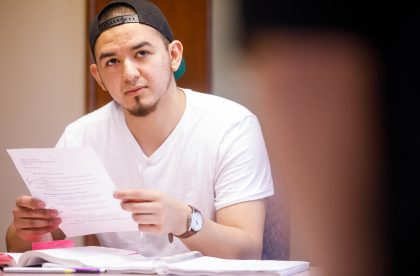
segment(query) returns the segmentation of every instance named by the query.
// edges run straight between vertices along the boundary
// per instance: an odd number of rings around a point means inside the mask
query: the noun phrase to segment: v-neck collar
[[[118,125],[120,126],[122,133],[130,144],[131,144],[131,148],[135,149],[136,155],[142,163],[149,164],[156,162],[167,153],[169,152],[175,141],[184,124],[189,112],[190,107],[189,100],[189,93],[188,89],[181,89],[184,93],[185,97],[185,108],[181,118],[174,129],[165,140],[155,151],[152,155],[148,157],[143,151],[128,127],[121,107],[117,103],[117,115]]]

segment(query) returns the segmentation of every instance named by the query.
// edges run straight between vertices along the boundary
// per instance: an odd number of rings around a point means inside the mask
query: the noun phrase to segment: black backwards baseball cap
[[[154,28],[164,36],[171,43],[174,39],[173,32],[161,10],[153,3],[147,0],[114,0],[107,4],[95,17],[90,24],[89,33],[89,40],[91,51],[94,57],[94,49],[97,38],[99,37],[101,33],[113,27],[124,24],[135,23],[144,24]],[[99,19],[103,12],[112,6],[117,4],[126,4],[130,6],[135,10],[136,14],[122,15],[111,18],[99,24]],[[176,79],[179,79],[184,73],[186,68],[184,59],[182,59],[180,66],[174,74]]]

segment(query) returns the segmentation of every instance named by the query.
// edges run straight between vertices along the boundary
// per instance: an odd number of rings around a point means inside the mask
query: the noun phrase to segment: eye
[[[143,57],[148,55],[149,53],[149,52],[145,50],[141,50],[139,51],[138,51],[136,55],[139,57]]]
[[[110,59],[106,62],[106,66],[111,66],[119,62],[118,61],[116,58],[112,58]]]

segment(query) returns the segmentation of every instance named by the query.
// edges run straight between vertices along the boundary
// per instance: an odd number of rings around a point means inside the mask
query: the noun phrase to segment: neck
[[[130,114],[126,111],[124,111],[124,116],[128,127],[142,149],[143,153],[147,156],[151,156],[166,139],[175,128],[180,120],[185,109],[185,96],[183,91],[174,85],[168,91],[161,99],[155,111],[144,117],[137,117]]]

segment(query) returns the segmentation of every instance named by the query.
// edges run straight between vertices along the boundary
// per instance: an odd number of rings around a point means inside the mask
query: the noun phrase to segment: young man
[[[260,258],[261,254],[265,212],[264,198],[273,194],[272,182],[267,154],[257,118],[242,106],[221,98],[176,87],[174,74],[181,62],[183,48],[181,42],[174,39],[170,27],[158,8],[147,0],[113,1],[104,8],[92,22],[90,30],[90,44],[96,63],[91,65],[91,72],[100,86],[110,93],[114,101],[68,126],[58,143],[58,147],[92,146],[100,158],[118,189],[113,196],[120,200],[123,209],[129,211],[139,227],[139,232],[111,233],[97,233],[96,237],[100,245],[135,250],[147,256],[169,255],[195,249],[206,255],[230,258]],[[61,239],[65,236],[59,228],[60,218],[55,210],[45,210],[43,202],[27,196],[22,196],[17,199],[14,211],[14,221],[7,234],[8,251],[22,251],[30,248],[30,242],[48,238]]]

